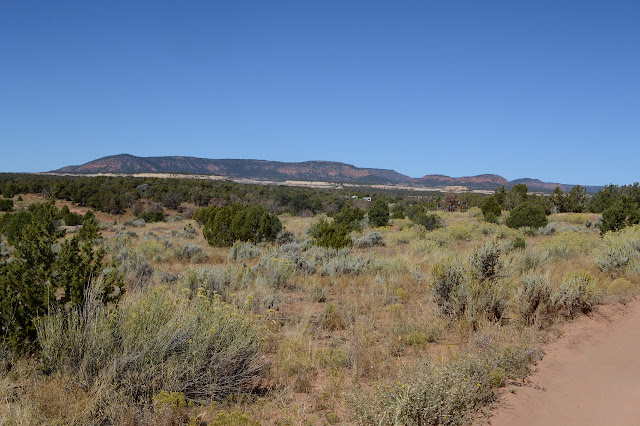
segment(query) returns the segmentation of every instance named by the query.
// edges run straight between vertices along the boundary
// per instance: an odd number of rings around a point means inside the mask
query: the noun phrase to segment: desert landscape
[[[0,425],[298,426],[321,425],[404,426],[447,425],[640,425],[640,176],[640,78],[640,3],[627,1],[590,2],[366,1],[49,1],[0,1]]]
[[[633,363],[640,310],[635,299],[640,281],[640,229],[633,213],[618,215],[619,202],[637,206],[638,185],[606,188],[589,197],[581,186],[567,193],[559,190],[549,195],[528,194],[526,185],[497,188],[491,196],[450,193],[420,197],[371,192],[357,197],[346,190],[298,188],[270,185],[249,185],[189,178],[1,175],[4,211],[1,215],[3,328],[0,420],[5,424],[509,424],[575,423],[588,422],[621,424],[635,417]]]

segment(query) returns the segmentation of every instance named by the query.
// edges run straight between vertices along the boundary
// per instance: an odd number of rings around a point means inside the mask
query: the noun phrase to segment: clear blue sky
[[[251,158],[286,161],[336,160],[362,167],[390,168],[414,177],[435,173],[458,176],[497,172],[509,179],[533,177],[548,181],[585,184],[630,183],[640,180],[640,1],[452,1],[215,1],[32,1],[4,0],[0,6],[0,171],[45,171],[122,152],[143,156],[182,155],[212,158]]]

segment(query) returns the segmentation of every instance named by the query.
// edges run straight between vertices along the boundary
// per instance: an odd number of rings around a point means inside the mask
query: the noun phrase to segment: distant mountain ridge
[[[526,178],[509,181],[500,175],[488,174],[455,178],[442,175],[427,175],[417,179],[404,175],[393,170],[372,168],[361,168],[348,164],[329,161],[284,162],[247,159],[209,159],[193,157],[175,156],[151,157],[139,157],[127,154],[119,154],[94,160],[81,165],[67,166],[51,172],[56,173],[81,174],[120,173],[126,174],[147,173],[174,173],[216,175],[237,179],[248,179],[278,181],[296,180],[391,185],[416,185],[435,188],[456,187],[465,187],[472,190],[492,190],[501,186],[509,187],[519,183],[526,183],[530,190],[535,191],[552,192],[557,185],[564,190],[569,190],[573,185],[543,182],[539,180]],[[588,187],[594,191],[600,187]]]

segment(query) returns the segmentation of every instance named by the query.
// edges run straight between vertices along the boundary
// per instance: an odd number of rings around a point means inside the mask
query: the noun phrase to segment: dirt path
[[[544,359],[539,362],[535,373],[530,377],[532,384],[518,387],[509,386],[515,393],[508,392],[498,401],[490,419],[484,422],[493,426],[512,425],[640,425],[640,300],[636,299],[625,306],[619,305],[602,307],[595,313],[572,322],[564,327],[565,335],[548,345]]]

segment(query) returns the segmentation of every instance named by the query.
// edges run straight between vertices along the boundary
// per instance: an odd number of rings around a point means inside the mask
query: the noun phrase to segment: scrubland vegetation
[[[12,204],[0,219],[0,278],[2,335],[0,341],[0,424],[294,424],[463,424],[481,413],[500,393],[524,378],[543,354],[544,345],[560,323],[593,310],[600,303],[623,303],[636,295],[640,278],[640,227],[634,224],[634,192],[620,189],[605,204],[602,194],[585,200],[578,189],[572,196],[584,204],[580,211],[550,214],[557,198],[531,195],[522,187],[473,201],[448,198],[446,211],[434,210],[444,198],[419,200],[381,196],[368,206],[338,195],[321,192],[312,194],[319,202],[318,211],[286,209],[270,196],[278,191],[257,186],[249,191],[260,202],[239,198],[203,209],[188,199],[168,206],[140,196],[117,215],[60,197],[55,199],[8,190]],[[614,231],[601,218],[611,207],[623,209]],[[595,198],[604,208],[596,213],[584,211]],[[135,182],[135,187],[147,184],[145,192],[153,192],[153,183]],[[211,192],[209,199],[222,199],[219,192]]]

